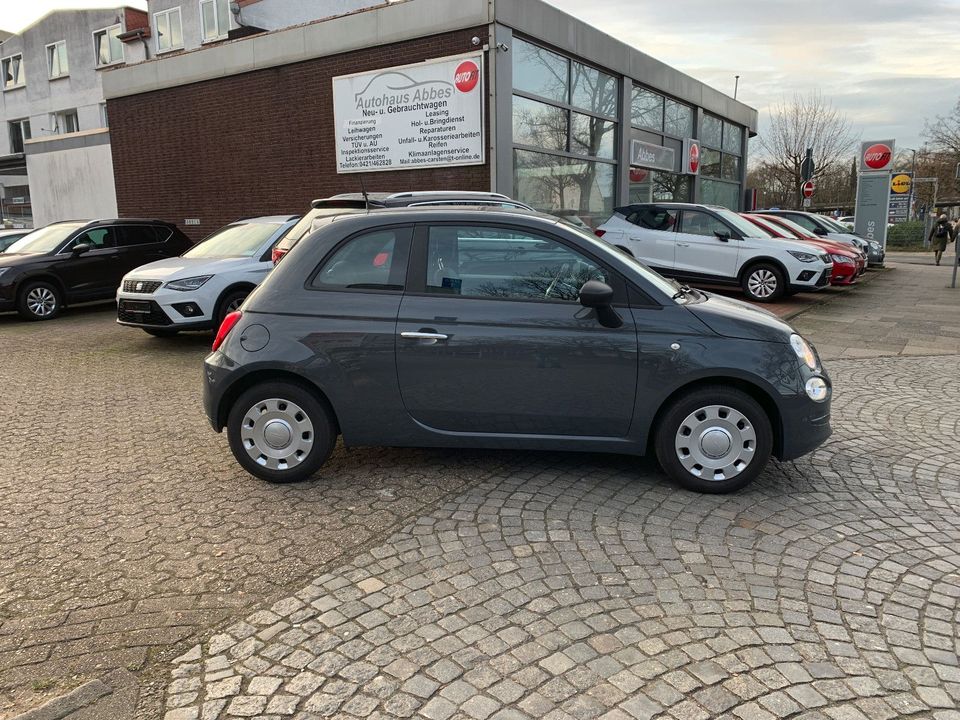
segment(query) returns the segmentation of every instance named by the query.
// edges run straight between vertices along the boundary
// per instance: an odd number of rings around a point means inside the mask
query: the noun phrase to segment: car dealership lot
[[[108,716],[199,717],[203,708],[236,714],[297,708],[318,713],[488,717],[509,709],[527,716],[642,717],[651,715],[764,717],[810,709],[826,717],[892,717],[957,705],[960,694],[955,645],[960,531],[955,453],[956,393],[945,392],[960,370],[960,328],[945,307],[949,269],[901,265],[794,321],[828,359],[836,385],[834,438],[810,457],[770,466],[749,489],[720,499],[686,493],[667,483],[653,461],[585,454],[339,449],[313,482],[271,487],[248,476],[233,462],[224,438],[211,433],[199,405],[200,362],[210,344],[208,334],[158,339],[115,325],[112,305],[70,308],[58,322],[28,323],[0,315],[5,446],[0,468],[0,714],[12,715],[89,678],[105,677],[117,689],[99,702],[117,704]],[[884,357],[853,360],[851,349]]]

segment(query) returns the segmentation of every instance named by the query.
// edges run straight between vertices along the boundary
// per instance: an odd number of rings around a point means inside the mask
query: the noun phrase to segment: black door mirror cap
[[[825,236],[829,233],[823,228],[818,226],[814,229],[814,233],[819,236]]]
[[[79,255],[87,252],[91,250],[92,246],[87,243],[80,243],[73,246],[72,251],[73,255]]]
[[[597,280],[588,280],[581,288],[579,292],[579,302],[585,307],[591,308],[608,307],[612,305],[614,294],[613,289],[607,284]]]
[[[729,242],[732,236],[729,231],[720,231],[718,230],[713,232],[719,240],[723,242]]]

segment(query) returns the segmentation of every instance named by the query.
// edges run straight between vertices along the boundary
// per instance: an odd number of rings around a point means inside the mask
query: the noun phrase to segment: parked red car
[[[828,240],[812,234],[788,219],[773,215],[742,213],[743,217],[776,237],[792,240],[798,240],[818,247],[830,254],[833,264],[830,281],[832,285],[851,285],[856,283],[857,279],[866,269],[866,256],[848,246]]]

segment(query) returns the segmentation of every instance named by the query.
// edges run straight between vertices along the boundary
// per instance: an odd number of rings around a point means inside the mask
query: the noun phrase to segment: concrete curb
[[[79,686],[69,693],[50,700],[39,707],[15,716],[10,720],[59,720],[93,703],[99,699],[113,692],[112,688],[100,680],[93,680]]]

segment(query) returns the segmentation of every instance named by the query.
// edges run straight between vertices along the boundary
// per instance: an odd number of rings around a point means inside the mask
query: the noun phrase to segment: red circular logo
[[[885,144],[877,143],[867,148],[864,154],[863,159],[864,164],[868,167],[875,170],[882,169],[890,163],[892,156],[891,148]]]
[[[640,183],[644,182],[647,178],[649,174],[648,170],[640,168],[630,168],[629,172],[629,176],[630,182],[636,183]]]
[[[690,173],[695,174],[697,173],[700,161],[700,150],[699,145],[695,143],[691,143],[690,147],[688,163],[689,163],[689,169]]]
[[[454,82],[457,89],[461,92],[467,93],[473,90],[477,85],[479,81],[479,69],[476,63],[472,61],[463,61],[457,68],[455,72]]]

